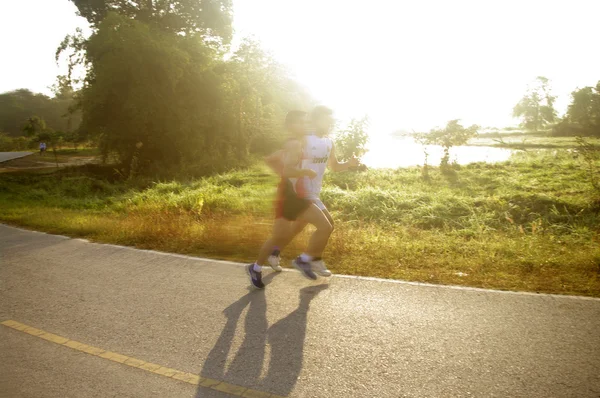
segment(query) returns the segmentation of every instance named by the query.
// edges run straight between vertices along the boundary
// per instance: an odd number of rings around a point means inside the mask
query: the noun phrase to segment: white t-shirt
[[[314,200],[319,199],[325,170],[326,170],[333,145],[332,140],[328,137],[321,137],[313,134],[305,137],[305,145],[302,156],[301,168],[314,170],[317,174],[316,178],[311,179],[307,177],[303,177],[299,179],[296,185],[296,190],[299,196],[307,199]]]

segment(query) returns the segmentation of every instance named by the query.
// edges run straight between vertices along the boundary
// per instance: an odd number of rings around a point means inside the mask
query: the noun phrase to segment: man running
[[[305,137],[302,163],[301,168],[312,170],[317,174],[314,178],[301,178],[297,184],[299,195],[310,202],[318,211],[326,221],[323,233],[318,236],[313,235],[307,251],[294,260],[293,265],[300,270],[309,270],[325,277],[332,275],[326,267],[321,257],[333,228],[333,219],[320,198],[323,177],[327,166],[334,171],[343,171],[359,166],[358,159],[352,158],[349,162],[341,163],[336,159],[333,141],[327,135],[333,126],[332,110],[323,106],[318,106],[313,111],[311,115],[312,122],[315,128],[315,132]],[[285,233],[267,242],[263,248],[267,250],[266,246],[271,245],[271,252],[268,260],[272,268],[277,271],[281,271],[280,262],[280,248],[284,247],[298,234],[302,231],[309,222],[305,217],[299,217],[293,224],[287,227]],[[267,162],[275,171],[279,171],[278,160],[283,153],[279,152],[267,158]],[[264,260],[261,256],[257,262],[259,261]],[[316,279],[306,275],[311,279]]]
[[[320,254],[331,232],[331,225],[323,213],[316,205],[306,198],[306,182],[318,176],[311,168],[303,168],[304,158],[303,149],[306,145],[306,113],[301,111],[290,111],[286,117],[285,126],[292,137],[288,140],[280,154],[282,160],[281,175],[281,180],[278,186],[276,205],[276,217],[272,236],[262,247],[256,262],[246,267],[252,283],[256,288],[264,288],[261,271],[263,266],[275,246],[281,246],[289,241],[289,237],[294,221],[300,219],[315,226],[316,230],[310,240],[306,251],[312,256]],[[313,280],[317,279],[316,273],[312,272],[310,263],[299,262],[294,266],[307,278]]]
[[[347,162],[341,163],[336,159],[334,142],[327,136],[334,126],[333,111],[325,106],[316,106],[311,113],[311,119],[314,130],[306,139],[306,157],[304,166],[312,169],[317,173],[317,177],[307,184],[309,188],[307,198],[317,205],[326,217],[333,228],[334,223],[331,215],[320,198],[324,173],[327,167],[336,172],[345,171],[351,169],[357,169],[360,161],[354,157]],[[307,223],[300,219],[295,222],[285,244],[274,249],[268,260],[273,269],[280,269],[280,250],[305,228]],[[321,276],[328,277],[332,275],[327,268],[320,255],[313,258],[308,258],[303,254],[295,261],[310,261],[312,270]]]

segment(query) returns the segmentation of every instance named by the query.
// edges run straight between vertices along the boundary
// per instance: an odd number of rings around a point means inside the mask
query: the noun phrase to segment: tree
[[[600,80],[595,87],[586,87],[572,92],[572,101],[568,108],[567,115],[568,121],[572,123],[577,124],[582,127],[590,133],[596,135],[600,135]]]
[[[74,104],[74,93],[64,93],[60,96],[56,96],[52,98],[42,94],[37,94],[25,89],[21,89],[0,94],[0,130],[5,132],[14,137],[23,134],[23,127],[27,123],[29,118],[36,115],[43,119],[49,127],[56,129],[67,130],[72,130],[77,129],[80,123],[81,117],[79,112],[69,110]]]
[[[36,137],[48,130],[45,121],[41,118],[37,116],[33,116],[28,118],[27,122],[23,128],[23,130],[27,136],[32,137]]]
[[[218,39],[226,44],[230,42],[232,34],[232,13],[233,7],[232,0],[71,0],[78,9],[80,15],[88,20],[93,28],[98,28],[104,19],[108,16],[110,12],[117,13],[129,19],[134,19],[151,25],[155,25],[168,32],[190,36],[198,34],[204,36]]]
[[[281,135],[281,122],[289,109],[307,109],[311,103],[310,97],[294,82],[287,75],[286,71],[274,59],[271,55],[263,50],[258,42],[250,39],[244,39],[229,60],[217,66],[223,71],[222,75],[226,88],[226,105],[234,118],[232,129],[235,135],[233,145],[241,158],[247,157],[250,151],[269,151],[271,146],[279,144],[278,139]]]
[[[551,95],[548,79],[539,75],[528,88],[525,95],[513,109],[513,116],[522,118],[522,124],[525,128],[536,132],[555,120],[556,116],[556,112],[553,106],[556,97]]]
[[[421,133],[416,135],[416,139],[423,144],[436,145],[442,146],[444,151],[444,156],[442,157],[440,166],[446,169],[449,165],[450,155],[450,149],[454,146],[458,146],[466,144],[469,140],[477,135],[479,128],[476,124],[466,128],[460,124],[458,119],[447,122],[446,128],[440,129],[433,129],[428,133]]]
[[[348,160],[353,156],[360,157],[367,152],[366,145],[368,141],[368,136],[367,129],[369,124],[368,117],[366,116],[360,119],[352,119],[346,128],[338,132],[335,137],[336,155],[342,160]]]
[[[168,35],[143,23],[110,13],[100,24],[96,33],[91,36],[86,47],[86,57],[91,67],[82,90],[80,105],[83,113],[82,130],[100,138],[102,152],[105,156],[112,151],[117,153],[126,167],[130,165],[138,142],[144,143],[140,155],[140,161],[172,162],[177,159],[182,130],[187,128],[184,122],[192,117],[186,117],[179,106],[178,89],[188,83],[184,79],[189,66],[189,56],[181,48],[180,42],[192,39]],[[182,110],[193,111],[189,105]],[[196,65],[200,70],[204,65]]]
[[[161,170],[190,168],[196,166],[214,170],[224,164],[234,166],[246,163],[253,148],[268,147],[282,136],[281,122],[286,112],[300,105],[303,94],[290,80],[283,69],[254,42],[246,40],[229,59],[224,60],[222,53],[199,38],[172,34],[154,26],[110,12],[85,44],[85,58],[89,71],[78,97],[83,116],[80,132],[98,138],[102,154],[116,153],[127,173],[134,159],[138,172],[145,173]]]

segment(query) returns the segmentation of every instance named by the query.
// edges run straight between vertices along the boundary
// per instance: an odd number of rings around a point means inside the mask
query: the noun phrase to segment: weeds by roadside
[[[423,180],[419,167],[394,170],[371,170],[360,173],[327,174],[323,197],[338,221],[326,257],[333,271],[340,273],[495,288],[600,296],[600,247],[598,233],[600,205],[579,159],[567,151],[518,153],[508,162],[496,164],[478,163],[462,166],[454,179],[449,179],[436,168],[430,168],[428,180]],[[122,181],[111,167],[89,165],[82,168],[66,169],[47,175],[25,173],[1,175],[0,180],[0,220],[17,225],[101,241],[211,257],[250,261],[270,231],[273,195],[276,178],[260,167],[219,174],[199,179],[156,181],[139,178]],[[290,257],[303,248],[306,234],[294,242],[284,254]]]

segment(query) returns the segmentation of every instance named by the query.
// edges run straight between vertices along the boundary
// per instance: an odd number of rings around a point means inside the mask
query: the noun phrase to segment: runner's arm
[[[280,175],[283,173],[283,160],[282,160],[285,153],[285,151],[281,149],[265,157],[264,160],[269,167],[270,168],[277,174]]]
[[[291,141],[286,144],[285,149],[285,153],[283,157],[283,177],[293,178],[302,177],[306,176],[310,178],[314,178],[316,176],[316,172],[310,169],[302,169],[298,167],[300,165],[302,154],[302,146],[301,142],[297,141]]]
[[[358,167],[360,163],[359,162],[358,158],[353,156],[349,161],[345,162],[339,162],[336,156],[335,151],[335,146],[332,141],[332,146],[331,153],[329,158],[328,165],[331,170],[335,172],[345,171],[354,168]]]

